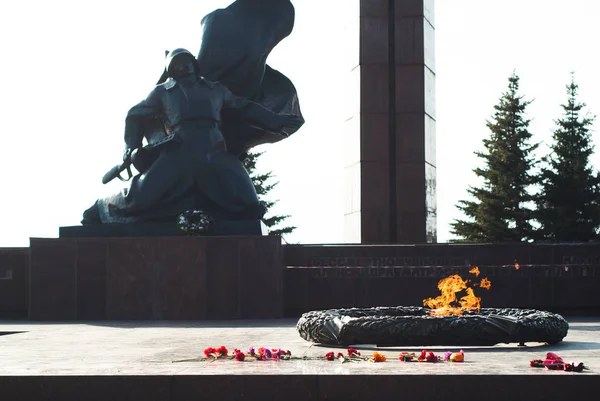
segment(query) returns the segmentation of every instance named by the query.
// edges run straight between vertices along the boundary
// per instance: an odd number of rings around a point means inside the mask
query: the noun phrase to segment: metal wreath
[[[567,334],[569,327],[568,322],[560,315],[548,312],[528,309],[500,308],[483,308],[478,311],[465,311],[463,315],[441,316],[430,316],[431,309],[420,307],[385,307],[338,309],[308,312],[302,315],[297,324],[297,330],[303,339],[316,343],[327,345],[375,344],[381,346],[489,346],[501,343],[515,343],[538,342],[552,344],[560,343]]]

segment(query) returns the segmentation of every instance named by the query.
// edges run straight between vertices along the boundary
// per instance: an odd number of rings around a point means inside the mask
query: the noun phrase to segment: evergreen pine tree
[[[539,238],[552,241],[588,241],[595,238],[600,222],[599,196],[600,180],[597,172],[593,171],[589,163],[589,159],[594,150],[591,139],[590,130],[594,117],[583,117],[580,112],[586,105],[577,101],[578,84],[577,86],[573,76],[570,84],[566,86],[568,96],[567,103],[562,105],[563,113],[562,117],[555,121],[557,127],[553,134],[553,141],[550,154],[544,158],[544,165],[540,175],[542,189],[537,200],[537,215],[540,225]]]
[[[267,212],[263,220],[264,224],[269,228],[269,235],[283,235],[292,233],[297,228],[293,226],[281,226],[279,225],[291,216],[287,215],[269,215],[269,212],[274,205],[276,205],[277,201],[269,201],[265,199],[266,196],[279,182],[269,183],[273,176],[272,172],[264,173],[262,174],[257,172],[256,165],[257,159],[262,153],[249,152],[243,163],[252,180],[260,201],[265,207]]]
[[[487,127],[491,132],[489,139],[482,140],[486,151],[474,153],[485,161],[485,167],[472,170],[477,176],[483,178],[483,184],[480,188],[469,187],[468,192],[474,199],[460,201],[457,207],[467,216],[467,220],[456,220],[452,225],[452,233],[459,237],[458,241],[479,242],[522,241],[532,239],[533,229],[531,223],[533,212],[526,204],[534,200],[528,189],[536,180],[529,172],[535,164],[532,154],[539,144],[528,144],[532,136],[528,129],[530,121],[524,117],[527,106],[531,103],[518,94],[519,88],[519,77],[514,73],[509,78],[508,91],[502,94],[498,104],[494,106],[495,112],[491,120],[487,122]]]

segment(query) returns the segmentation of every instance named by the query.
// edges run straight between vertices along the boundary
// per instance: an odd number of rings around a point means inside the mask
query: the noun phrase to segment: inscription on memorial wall
[[[0,268],[0,280],[12,280],[13,278],[13,273],[12,269],[4,269]]]
[[[567,265],[581,265],[596,266],[600,266],[600,255],[565,255],[562,259],[562,264]]]
[[[461,266],[474,266],[477,262],[477,258],[475,256],[466,258],[428,257],[366,257],[362,258],[358,257],[340,258],[321,258],[311,259],[308,264],[309,266],[320,267],[387,267],[409,267],[413,266],[420,267],[427,267],[434,266],[438,267]]]
[[[506,260],[498,260],[498,263],[482,263],[482,258],[475,255],[468,255],[465,257],[352,257],[325,257],[309,259],[308,262],[300,266],[288,266],[291,267],[316,267],[373,268],[419,267],[443,268],[450,267],[454,267],[459,268],[485,265],[504,268],[514,267],[518,263],[522,266],[561,266],[559,267],[579,266],[600,267],[600,255],[566,255],[559,257],[553,261],[546,261],[542,263],[521,263],[526,261],[524,260],[520,261],[509,258]]]
[[[310,277],[318,279],[369,279],[392,278],[431,278],[440,279],[456,274],[469,278],[470,267],[315,267],[300,269],[307,271]],[[560,277],[565,278],[575,278],[600,276],[600,268],[596,267],[582,266],[527,266],[517,269],[513,266],[498,266],[490,267],[480,266],[481,277],[496,278],[508,277],[518,279],[539,279]]]

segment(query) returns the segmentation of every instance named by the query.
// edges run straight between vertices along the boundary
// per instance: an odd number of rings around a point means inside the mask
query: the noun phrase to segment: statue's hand
[[[133,149],[129,148],[128,148],[124,151],[123,156],[123,162],[125,162],[131,159],[131,156],[133,152]]]

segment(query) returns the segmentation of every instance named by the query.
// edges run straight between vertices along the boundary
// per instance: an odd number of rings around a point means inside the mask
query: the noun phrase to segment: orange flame
[[[514,265],[516,270],[519,270],[520,268],[520,267],[518,263],[514,263],[516,264]]]
[[[486,278],[482,278],[480,283],[479,285],[480,287],[485,289],[488,290],[491,288],[491,282],[490,280]]]
[[[477,266],[475,267],[468,272],[472,274],[474,274],[477,278],[480,274],[480,271],[478,267]]]
[[[461,308],[468,310],[475,310],[479,311],[480,310],[480,306],[481,298],[475,296],[474,292],[472,288],[468,288],[466,289],[467,295],[466,295],[462,297],[461,298],[459,302],[461,306]]]
[[[453,275],[438,282],[438,288],[442,294],[435,298],[429,298],[422,301],[424,305],[432,309],[431,315],[436,316],[461,315],[467,310],[479,310],[481,298],[476,297],[472,288],[467,288],[467,283],[458,275]],[[458,301],[456,293],[466,290],[466,295],[462,297]],[[452,304],[458,302],[459,307]]]

